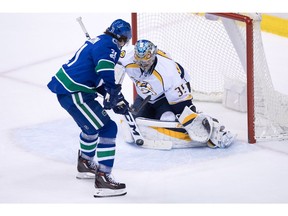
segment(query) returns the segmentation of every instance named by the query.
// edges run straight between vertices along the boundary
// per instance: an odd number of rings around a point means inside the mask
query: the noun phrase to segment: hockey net
[[[248,120],[248,143],[254,143],[263,140],[279,140],[288,139],[288,95],[284,95],[274,90],[265,55],[262,43],[261,30],[260,26],[261,22],[261,14],[245,14],[245,15],[229,13],[197,14],[193,13],[132,13],[133,44],[138,39],[146,39],[150,40],[160,48],[172,55],[173,59],[181,64],[191,75],[191,83],[194,100],[219,102],[227,105],[227,98],[232,97],[238,103],[242,103],[236,110],[243,112],[247,112]],[[225,90],[229,89],[233,89],[233,93]]]

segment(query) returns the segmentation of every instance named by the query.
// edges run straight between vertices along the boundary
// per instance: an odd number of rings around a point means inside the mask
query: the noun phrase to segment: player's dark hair
[[[104,31],[104,34],[109,35],[118,40],[119,42],[124,41],[126,44],[127,41],[127,37],[125,36],[116,37],[118,36],[112,33],[111,33],[108,29]]]

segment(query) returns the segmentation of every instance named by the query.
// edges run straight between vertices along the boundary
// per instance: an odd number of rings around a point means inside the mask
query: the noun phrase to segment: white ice
[[[93,197],[93,181],[75,179],[79,130],[70,117],[59,105],[55,96],[45,87],[61,65],[69,59],[86,39],[75,18],[81,15],[88,30],[92,36],[102,33],[114,19],[122,18],[130,22],[130,14],[87,13],[45,14],[9,14],[1,13],[0,18],[1,39],[0,44],[0,96],[1,100],[0,113],[0,203],[16,204],[23,203],[46,203],[110,204],[114,203],[153,204],[187,204],[236,203],[249,204],[288,203],[288,141],[275,141],[263,142],[252,145],[247,143],[246,114],[234,112],[219,105],[195,102],[199,108],[219,119],[232,131],[238,134],[238,141],[228,149],[212,149],[204,148],[164,151],[143,149],[126,143],[121,139],[121,127],[117,140],[117,149],[113,174],[116,179],[126,183],[128,192],[126,196],[111,198],[97,199]],[[275,88],[281,92],[288,94],[288,63],[287,59],[288,39],[263,32],[263,38],[266,55]],[[132,85],[129,79],[125,78],[124,93],[130,102],[132,101]],[[109,112],[118,124],[120,117]]]

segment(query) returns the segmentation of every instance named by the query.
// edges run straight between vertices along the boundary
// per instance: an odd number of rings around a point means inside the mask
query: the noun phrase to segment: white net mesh
[[[191,75],[191,83],[194,99],[208,101],[222,102],[225,80],[236,80],[245,83],[247,82],[246,73],[246,27],[245,23],[236,21],[211,15],[207,16],[190,13],[142,13],[137,15],[138,35],[138,39],[146,39],[150,40],[162,50],[170,54],[174,60],[178,61]],[[255,136],[257,140],[273,138],[274,139],[288,139],[288,95],[282,95],[274,90],[266,61],[262,43],[260,24],[259,16],[254,22],[254,83]]]
[[[288,96],[280,93],[274,90],[274,89],[266,60],[262,42],[260,23],[255,21],[254,26],[254,90],[255,130],[256,137],[258,140],[273,139],[288,139]]]

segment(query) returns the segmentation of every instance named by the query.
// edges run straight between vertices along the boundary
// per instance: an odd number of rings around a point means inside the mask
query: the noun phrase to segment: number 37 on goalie
[[[188,82],[184,84],[182,84],[174,89],[178,92],[178,97],[182,97],[184,94],[188,92],[191,93],[190,83]]]

